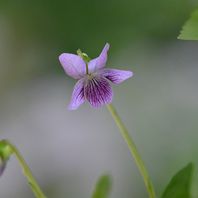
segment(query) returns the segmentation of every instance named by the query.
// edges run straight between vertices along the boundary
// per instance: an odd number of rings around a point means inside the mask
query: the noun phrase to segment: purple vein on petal
[[[108,104],[112,102],[113,94],[111,87],[108,81],[104,78],[99,76],[96,76],[92,79],[88,79],[85,88],[85,96],[86,98],[93,107],[99,107],[105,104]]]
[[[103,69],[98,72],[99,73],[106,78],[115,84],[119,84],[131,77],[133,76],[133,72],[129,71],[114,69]]]

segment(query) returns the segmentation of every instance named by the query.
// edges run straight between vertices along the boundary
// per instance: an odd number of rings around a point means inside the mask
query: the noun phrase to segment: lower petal
[[[100,72],[102,76],[103,76],[112,82],[116,84],[119,84],[131,77],[133,76],[133,72],[129,71],[114,69],[102,69]]]
[[[87,79],[84,92],[85,92],[85,96],[88,101],[93,107],[98,108],[96,107],[101,107],[102,105],[111,103],[112,101],[113,96],[113,92],[111,87],[108,81],[104,77],[98,76],[96,76],[91,79]]]
[[[73,110],[77,109],[80,105],[84,103],[85,99],[84,94],[84,79],[80,79],[76,84],[74,87],[70,103],[68,107],[69,110]]]

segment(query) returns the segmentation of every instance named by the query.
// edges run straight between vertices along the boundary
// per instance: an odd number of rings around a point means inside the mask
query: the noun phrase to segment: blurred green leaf
[[[178,35],[178,39],[187,40],[198,40],[198,9],[194,11],[191,15],[190,19],[185,23],[179,36]]]
[[[193,165],[194,164],[190,163],[189,164],[177,173],[173,177],[166,188],[162,196],[162,198],[191,198],[190,192],[191,184],[192,175],[193,169]]]
[[[95,189],[92,195],[92,198],[107,198],[110,192],[112,186],[112,182],[110,176],[106,175],[104,175],[100,177],[96,184]]]

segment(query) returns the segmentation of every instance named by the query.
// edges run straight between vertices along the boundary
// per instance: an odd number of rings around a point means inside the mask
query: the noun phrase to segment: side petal
[[[133,76],[133,72],[129,71],[114,69],[104,69],[100,71],[101,75],[103,76],[115,84],[119,84],[131,77]]]
[[[59,60],[62,66],[67,74],[75,79],[80,79],[84,74],[85,76],[86,70],[86,65],[84,61],[80,56],[72,54],[66,53],[64,53],[59,56]]]
[[[92,73],[93,72],[101,68],[105,67],[107,60],[107,53],[109,49],[110,46],[107,42],[103,49],[99,56],[99,57],[96,58],[91,60],[88,64],[89,71]]]
[[[100,76],[96,76],[91,79],[87,79],[87,81],[85,87],[84,94],[85,92],[85,97],[91,105],[93,107],[98,108],[96,107],[101,107],[102,105],[111,103],[112,101],[113,96],[113,92],[111,87],[107,79],[104,78]]]
[[[80,79],[76,84],[74,87],[70,103],[68,107],[69,110],[73,110],[77,109],[80,105],[84,103],[85,99],[84,94],[84,79]]]

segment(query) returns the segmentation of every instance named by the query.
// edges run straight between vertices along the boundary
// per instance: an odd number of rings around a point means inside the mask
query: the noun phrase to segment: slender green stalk
[[[133,157],[140,172],[143,178],[147,191],[149,195],[149,198],[156,198],[156,197],[153,185],[149,177],[148,173],[142,160],[139,154],[135,144],[133,140],[130,136],[128,131],[123,123],[121,119],[116,111],[116,110],[112,104],[108,104],[107,107],[117,125],[120,130],[121,134],[123,138],[127,144],[131,154]]]
[[[20,164],[23,170],[23,172],[26,177],[28,181],[28,183],[30,186],[36,198],[46,198],[46,197],[40,188],[38,184],[32,174],[30,169],[25,161],[19,151],[14,145],[9,142],[10,141],[5,140],[6,143],[10,148],[12,152],[16,157]]]

